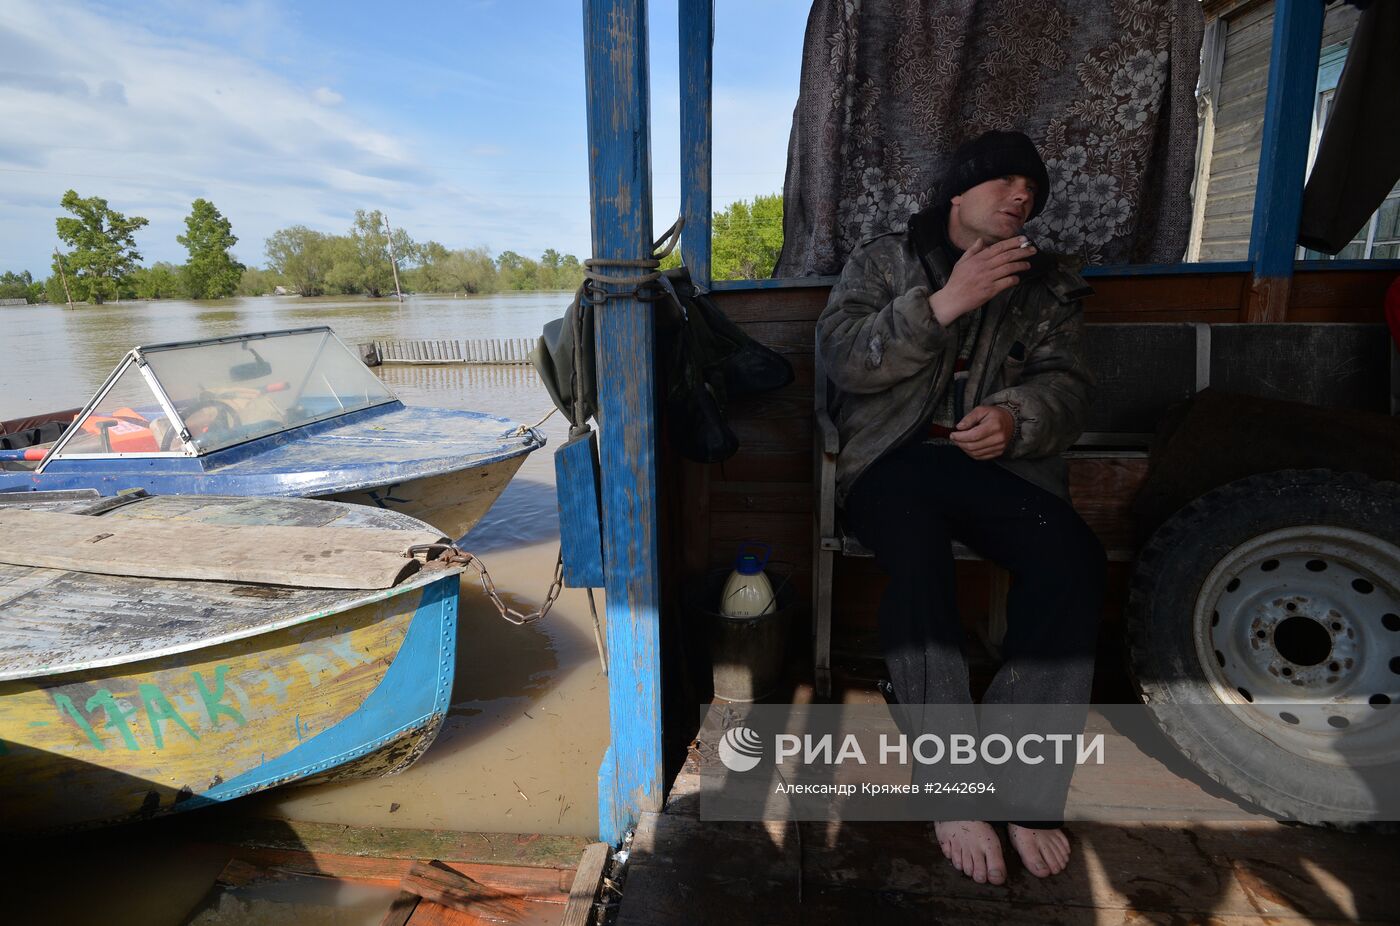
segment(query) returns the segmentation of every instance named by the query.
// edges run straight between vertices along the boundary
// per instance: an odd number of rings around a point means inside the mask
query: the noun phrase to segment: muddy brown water
[[[463,583],[456,674],[449,718],[426,756],[401,775],[372,780],[280,789],[233,803],[231,813],[329,823],[492,832],[594,835],[597,828],[597,770],[608,740],[607,680],[601,673],[585,593],[566,589],[547,618],[526,628],[505,624],[477,585]],[[568,305],[569,294],[550,293],[464,298],[410,297],[401,309],[393,300],[264,298],[198,302],[136,302],[94,307],[31,306],[0,308],[8,333],[0,402],[0,420],[83,404],[130,346],[328,323],[349,346],[372,339],[533,337]],[[482,556],[504,598],[520,611],[534,610],[550,583],[558,539],[552,451],[566,438],[567,425],[557,413],[542,426],[550,445],[531,456],[463,546]],[[391,366],[377,370],[406,403],[481,410],[533,425],[553,407],[534,371],[526,366]],[[118,878],[94,922],[178,922],[219,862],[172,847],[147,847],[105,864],[164,869],[156,894],[140,889],[141,873]],[[83,839],[66,842],[81,856]],[[71,922],[89,920],[75,908]]]

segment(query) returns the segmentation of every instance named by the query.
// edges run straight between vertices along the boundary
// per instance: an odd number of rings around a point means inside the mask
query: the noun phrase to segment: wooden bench
[[[1147,474],[1148,446],[1166,409],[1212,384],[1225,391],[1395,414],[1400,403],[1400,366],[1383,324],[1281,324],[1125,323],[1085,325],[1085,350],[1100,387],[1083,436],[1065,455],[1069,463],[1071,498],[1077,510],[1102,541],[1110,561],[1130,562],[1137,545],[1129,506]],[[814,514],[812,625],[815,688],[822,697],[831,694],[832,586],[835,555],[868,557],[873,554],[841,529],[835,499],[836,463],[841,441],[828,411],[830,385],[816,352],[814,386],[816,504]],[[1008,574],[992,565],[986,640],[995,648],[1004,635]],[[954,543],[954,556],[965,561],[981,559],[963,543]]]

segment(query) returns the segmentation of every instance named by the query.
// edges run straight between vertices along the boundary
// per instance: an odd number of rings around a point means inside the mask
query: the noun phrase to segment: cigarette
[[[1023,240],[1019,247],[1023,249],[1031,246],[1031,242],[1027,239],[1023,239]]]

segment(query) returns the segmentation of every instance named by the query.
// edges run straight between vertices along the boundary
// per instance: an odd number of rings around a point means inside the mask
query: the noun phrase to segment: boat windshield
[[[202,453],[394,400],[392,392],[327,329],[205,342],[179,348],[156,348],[142,351],[152,373],[175,408],[198,451]]]
[[[184,451],[178,427],[173,426],[136,363],[127,355],[115,380],[69,431],[56,456],[83,455],[141,454]]]
[[[136,348],[112,384],[86,412],[55,457],[92,454],[186,452],[179,433],[183,426],[195,451],[200,454],[395,400],[394,394],[326,328]],[[172,428],[167,412],[173,410],[178,420]]]

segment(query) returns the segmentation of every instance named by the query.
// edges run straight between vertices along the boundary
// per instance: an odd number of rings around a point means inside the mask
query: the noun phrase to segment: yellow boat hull
[[[237,797],[281,784],[334,773],[385,774],[407,767],[430,743],[444,719],[452,682],[458,579],[455,573],[402,590],[390,590],[374,601],[288,627],[187,652],[109,667],[0,683],[0,828],[15,831],[45,830],[145,818]]]

